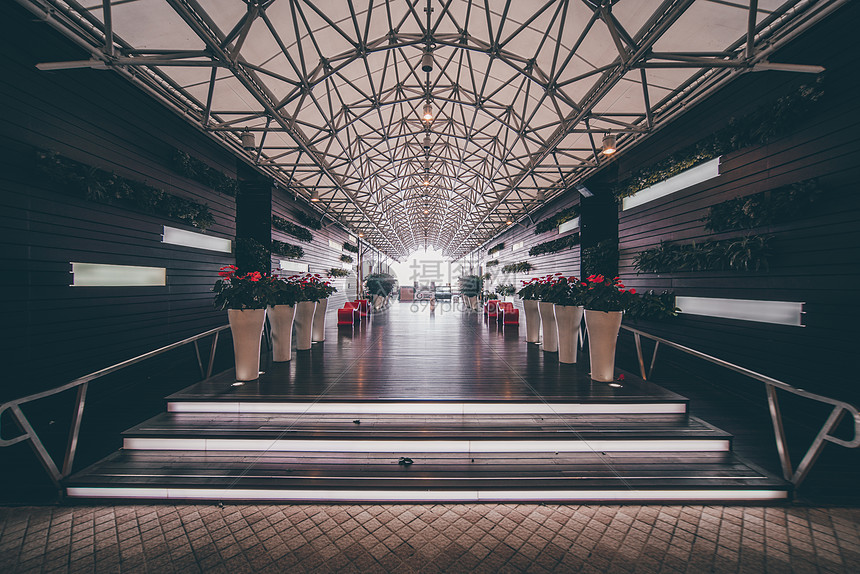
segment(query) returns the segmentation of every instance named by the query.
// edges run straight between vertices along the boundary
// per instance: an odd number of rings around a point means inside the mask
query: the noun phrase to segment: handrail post
[[[76,404],[65,454],[62,472],[62,478],[71,474],[74,462],[79,435],[80,428],[86,399],[86,395],[89,383],[87,382],[79,386],[77,391]]]
[[[647,380],[644,362],[640,334],[635,332],[634,331],[635,348],[636,346],[637,357],[640,370],[640,374],[643,380]]]
[[[787,443],[782,418],[775,387],[771,385],[766,384],[768,404],[775,435],[777,449],[785,479],[791,482],[793,473],[790,457],[787,447]]]
[[[811,468],[821,453],[825,443],[831,431],[835,429],[842,419],[845,413],[845,409],[840,406],[836,405],[827,420],[810,446],[808,450],[791,479],[796,489],[803,482]]]
[[[655,344],[651,359],[649,368],[648,373],[648,379],[651,379],[652,377],[655,364],[658,350],[660,345],[660,341],[655,341]]]
[[[26,417],[17,404],[13,404],[10,409],[20,427],[29,441],[40,462],[48,473],[52,481],[57,488],[61,488],[60,481],[62,477],[55,463],[49,454]]]
[[[193,343],[200,373],[201,377],[205,377],[205,373],[198,343],[198,340],[195,340]]]
[[[210,378],[212,374],[213,369],[216,350],[220,332],[215,331],[213,341],[210,349],[210,353],[208,363],[208,367],[204,378]]]

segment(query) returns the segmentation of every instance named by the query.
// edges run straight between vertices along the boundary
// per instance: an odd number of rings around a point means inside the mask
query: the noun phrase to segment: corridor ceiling
[[[89,0],[18,0],[91,53],[91,61],[43,63],[41,69],[108,68],[122,74],[308,201],[315,190],[321,200],[314,205],[395,259],[430,245],[453,257],[464,255],[608,162],[600,146],[605,134],[616,135],[620,153],[740,72],[781,67],[767,58],[798,34],[845,2],[837,0],[364,0]],[[243,149],[240,134],[254,133],[254,148]],[[432,56],[432,71],[422,71],[422,57]],[[434,119],[422,119],[428,103]]]

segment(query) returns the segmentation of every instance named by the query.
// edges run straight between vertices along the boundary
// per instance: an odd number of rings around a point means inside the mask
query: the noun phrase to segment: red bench
[[[500,303],[500,312],[502,316],[503,324],[508,325],[519,325],[519,310],[514,307],[513,303],[507,302]]]
[[[337,313],[338,319],[338,325],[354,325],[359,312],[359,305],[354,302],[345,302],[343,308],[339,309]]]
[[[484,308],[484,314],[491,318],[497,318],[499,313],[499,308],[500,300],[488,300]]]
[[[358,299],[353,302],[357,305],[360,316],[367,316],[369,313],[369,300],[365,299]]]

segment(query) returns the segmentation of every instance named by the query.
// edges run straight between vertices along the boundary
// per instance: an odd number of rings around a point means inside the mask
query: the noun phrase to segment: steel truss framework
[[[620,150],[631,146],[741,71],[783,68],[767,57],[807,27],[845,2],[837,0],[614,0],[477,1],[464,0],[119,0],[85,5],[73,0],[18,0],[90,52],[90,61],[43,63],[40,69],[111,68],[128,77],[307,201],[315,190],[321,199],[315,205],[395,259],[422,247],[435,246],[454,258],[464,255],[607,162],[601,151],[602,137],[615,134]],[[239,136],[244,132],[254,133],[254,148],[244,149]],[[815,71],[813,66],[787,66],[798,71]],[[429,73],[421,68],[428,58],[433,66]],[[429,104],[433,120],[422,119]]]

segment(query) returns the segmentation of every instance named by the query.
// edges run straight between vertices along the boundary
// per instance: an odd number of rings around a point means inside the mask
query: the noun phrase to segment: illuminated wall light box
[[[802,327],[803,303],[797,302],[754,300],[732,299],[677,296],[676,304],[684,314],[724,318],[768,323]]]
[[[229,239],[207,235],[201,233],[164,226],[162,242],[164,243],[208,250],[227,253],[232,253],[232,241]]]
[[[573,219],[563,223],[559,225],[558,230],[559,234],[576,229],[580,227],[580,216]]]
[[[721,157],[717,157],[702,164],[689,169],[647,188],[641,190],[622,200],[622,210],[627,210],[657,199],[716,177],[720,175],[719,168]]]
[[[331,239],[329,239],[328,242],[330,247],[336,250],[341,251],[343,250],[343,244],[338,242]]]
[[[93,287],[100,286],[120,287],[141,286],[166,286],[166,268],[119,265],[71,262],[73,278],[71,286]]]
[[[286,260],[279,260],[279,266],[281,270],[285,271],[302,272],[306,273],[309,272],[309,265],[292,261]]]
[[[524,241],[520,241],[515,243],[514,243],[512,247],[512,251],[515,251],[520,249],[523,248],[524,244]]]

